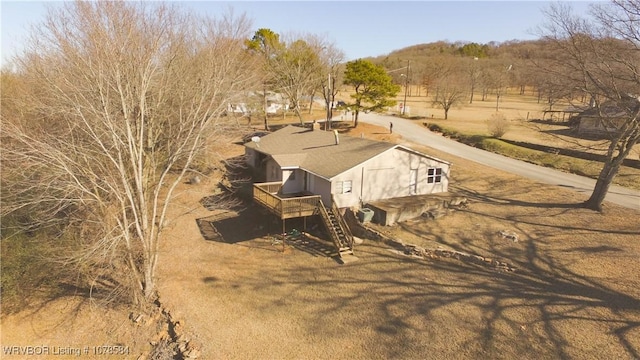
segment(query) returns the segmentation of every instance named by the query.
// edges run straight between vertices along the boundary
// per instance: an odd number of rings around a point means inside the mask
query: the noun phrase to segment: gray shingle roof
[[[335,137],[333,132],[290,126],[288,126],[261,138],[259,143],[249,142],[245,146],[271,156],[281,167],[292,167],[297,166],[318,175],[329,179],[369,159],[394,147],[394,144],[349,136],[339,134],[339,144],[335,145]]]

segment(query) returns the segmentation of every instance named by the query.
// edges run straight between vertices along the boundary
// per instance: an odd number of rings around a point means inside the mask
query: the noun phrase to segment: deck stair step
[[[353,255],[353,236],[339,210],[336,206],[334,200],[332,207],[329,208],[325,207],[321,199],[318,199],[318,203],[317,208],[325,226],[326,227],[340,257],[349,255]]]

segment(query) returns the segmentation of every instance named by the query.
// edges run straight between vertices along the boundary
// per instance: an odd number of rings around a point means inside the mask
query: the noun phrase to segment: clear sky
[[[253,22],[254,29],[269,28],[278,33],[311,33],[325,36],[344,51],[348,60],[386,54],[403,47],[442,40],[487,43],[491,41],[523,40],[536,39],[535,28],[544,22],[544,16],[541,10],[549,6],[550,2],[542,1],[353,1],[346,2],[332,1],[199,1],[195,2],[185,1],[181,5],[198,13],[215,15],[232,8],[236,14],[245,13]],[[6,64],[9,58],[21,50],[30,26],[42,22],[48,6],[60,6],[62,2],[8,1],[0,0],[2,65]],[[582,1],[570,1],[577,14],[586,13],[589,3]]]

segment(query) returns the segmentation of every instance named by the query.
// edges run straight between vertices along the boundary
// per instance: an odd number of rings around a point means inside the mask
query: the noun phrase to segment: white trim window
[[[442,168],[430,168],[428,169],[427,178],[427,183],[431,184],[436,183],[441,183],[442,181]]]
[[[348,180],[344,181],[336,181],[335,188],[335,194],[347,194],[352,193],[352,182],[351,180]]]

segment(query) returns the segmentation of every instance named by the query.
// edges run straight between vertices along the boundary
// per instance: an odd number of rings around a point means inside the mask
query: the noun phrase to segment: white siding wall
[[[416,195],[445,192],[448,188],[449,172],[449,165],[402,149],[393,149],[383,153],[348,171],[341,174],[333,179],[331,190],[339,207],[359,207],[361,202],[365,203],[371,201],[411,195],[410,186],[411,169],[417,169],[417,178]],[[428,183],[428,168],[442,168],[440,183]],[[352,181],[351,193],[338,193],[342,187],[338,182],[343,182]]]
[[[314,177],[313,184],[313,188],[311,192],[318,195],[321,195],[323,203],[327,206],[331,205],[332,184],[327,180],[311,174],[309,175]]]
[[[304,181],[304,170],[293,169],[291,170],[282,170],[282,176],[283,182],[282,193],[285,194],[297,193],[303,191]]]

